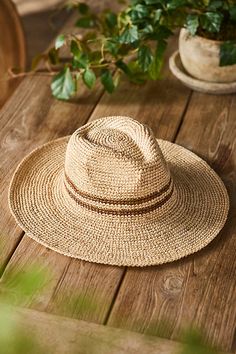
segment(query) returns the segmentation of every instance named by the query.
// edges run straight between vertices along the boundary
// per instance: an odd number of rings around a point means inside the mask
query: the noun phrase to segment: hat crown
[[[68,143],[65,162],[65,174],[73,183],[78,190],[103,198],[129,198],[137,196],[145,196],[163,188],[170,179],[170,173],[156,139],[149,128],[128,117],[107,117],[87,124],[75,131]]]

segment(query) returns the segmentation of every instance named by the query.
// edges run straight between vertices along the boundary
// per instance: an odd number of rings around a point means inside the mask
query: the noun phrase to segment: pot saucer
[[[236,82],[224,83],[220,83],[203,81],[193,77],[189,74],[187,73],[182,64],[180,58],[179,51],[175,51],[169,60],[169,66],[171,71],[175,77],[179,79],[182,83],[193,90],[198,91],[203,93],[214,94],[226,94],[235,93],[236,91]]]

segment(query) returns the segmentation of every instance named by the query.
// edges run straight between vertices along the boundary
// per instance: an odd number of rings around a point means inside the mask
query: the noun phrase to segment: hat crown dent
[[[65,174],[77,189],[82,192],[102,198],[113,199],[143,197],[147,196],[164,188],[170,180],[170,172],[156,139],[150,128],[129,117],[105,117],[87,124],[75,131],[68,143],[65,161]]]

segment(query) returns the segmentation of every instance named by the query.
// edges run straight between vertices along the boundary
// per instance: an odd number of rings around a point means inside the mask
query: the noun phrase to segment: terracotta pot
[[[26,61],[26,57],[25,40],[23,31],[20,19],[15,7],[11,0],[0,0],[0,107],[1,107],[14,90],[19,80],[7,80],[7,72],[9,68],[20,68],[21,70],[25,70]]]
[[[221,67],[219,66],[220,56],[220,46],[221,42],[207,39],[199,36],[193,36],[185,29],[180,30],[179,43],[179,50],[182,63],[186,71],[192,76],[201,80],[212,82],[232,82],[236,81],[236,65],[227,66]]]

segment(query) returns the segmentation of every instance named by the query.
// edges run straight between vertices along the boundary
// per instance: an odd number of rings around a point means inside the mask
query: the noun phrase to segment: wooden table
[[[69,352],[70,346],[76,345],[78,337],[85,335],[93,336],[93,340],[103,345],[105,333],[117,333],[118,339],[114,346],[109,344],[107,353],[171,353],[181,339],[181,330],[189,326],[200,328],[210,342],[218,345],[225,351],[236,351],[236,340],[234,336],[236,311],[236,162],[236,95],[214,96],[191,92],[172,76],[166,65],[164,72],[164,78],[160,81],[148,83],[142,87],[134,86],[125,81],[113,95],[106,94],[99,85],[91,92],[81,87],[78,97],[70,102],[56,101],[50,94],[50,78],[36,76],[24,78],[11,98],[3,107],[0,114],[1,156],[0,162],[1,218],[1,236],[3,249],[0,255],[3,282],[14,267],[21,271],[36,261],[43,268],[50,268],[53,272],[51,281],[45,292],[37,292],[23,304],[25,308],[22,321],[29,317],[34,328],[38,319],[40,325],[46,339],[48,322],[56,334],[59,327],[66,334],[71,327],[67,348],[65,346],[66,340],[54,335],[56,352]],[[19,161],[34,148],[50,140],[69,134],[87,122],[106,115],[127,115],[149,125],[153,130],[157,137],[173,141],[193,151],[206,160],[222,178],[226,185],[230,195],[231,205],[228,221],[220,235],[206,248],[194,255],[173,263],[154,267],[136,268],[119,267],[95,264],[65,257],[44,247],[27,237],[16,224],[8,208],[7,196],[10,179]],[[69,301],[77,294],[80,300],[65,309],[61,304]],[[83,303],[88,298],[96,303],[96,307],[84,310]],[[175,39],[170,46],[171,53],[176,46]],[[122,329],[111,330],[110,326]],[[150,335],[146,337],[134,332]]]

